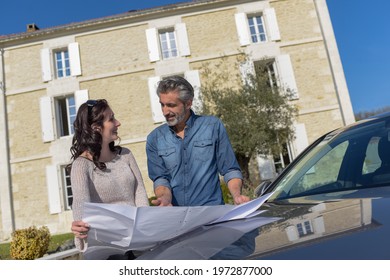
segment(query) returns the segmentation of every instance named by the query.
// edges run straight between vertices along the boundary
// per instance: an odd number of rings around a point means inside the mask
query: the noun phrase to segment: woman
[[[129,149],[119,146],[115,146],[114,141],[118,140],[118,128],[121,124],[115,117],[106,100],[101,99],[99,100],[89,100],[80,106],[74,124],[74,134],[72,142],[71,151],[73,161],[71,165],[71,180],[73,196],[73,202],[72,206],[74,221],[72,224],[72,230],[75,235],[75,239],[76,247],[81,250],[85,250],[85,243],[89,226],[81,220],[83,215],[83,204],[86,202],[101,203],[124,204],[134,206],[148,206],[149,203],[141,174],[134,157]]]

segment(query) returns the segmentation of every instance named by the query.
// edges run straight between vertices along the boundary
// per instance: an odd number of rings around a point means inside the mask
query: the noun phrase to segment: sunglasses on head
[[[99,100],[87,100],[87,102],[86,102],[88,106],[88,107],[92,107],[96,105],[98,101]]]

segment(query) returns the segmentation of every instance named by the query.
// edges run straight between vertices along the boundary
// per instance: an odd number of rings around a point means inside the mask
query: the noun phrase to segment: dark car
[[[358,122],[352,125],[329,132],[318,139],[303,152],[270,184],[265,183],[258,189],[259,195],[272,194],[268,201],[261,206],[260,210],[267,210],[255,217],[201,227],[191,232],[164,243],[150,251],[142,253],[137,259],[297,259],[330,260],[347,259],[351,260],[362,259],[390,259],[390,113]],[[263,226],[263,221],[269,218],[279,218]]]

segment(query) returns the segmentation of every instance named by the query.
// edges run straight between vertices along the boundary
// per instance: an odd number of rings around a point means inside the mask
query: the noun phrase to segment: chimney
[[[30,23],[32,24],[27,24],[27,32],[33,32],[39,30],[39,27],[34,23]]]

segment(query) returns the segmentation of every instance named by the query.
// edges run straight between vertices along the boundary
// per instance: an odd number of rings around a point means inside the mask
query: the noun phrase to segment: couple
[[[223,175],[236,205],[249,201],[247,196],[241,195],[242,175],[224,127],[220,120],[211,116],[203,116],[195,115],[191,108],[194,95],[194,90],[190,83],[180,76],[171,76],[160,81],[157,90],[162,110],[167,122],[151,132],[147,138],[146,146],[148,170],[149,176],[153,183],[156,199],[151,202],[158,206],[186,206],[219,205],[224,204],[220,187],[219,174]],[[113,145],[118,138],[118,127],[121,125],[105,100],[90,100],[80,106],[74,125],[74,134],[71,150],[73,161],[71,167],[71,177],[73,196],[73,215],[75,220],[72,224],[72,231],[75,235],[76,247],[83,251],[89,225],[81,221],[83,202],[126,204],[137,207],[150,205],[148,199],[141,174],[134,157],[129,149]]]

